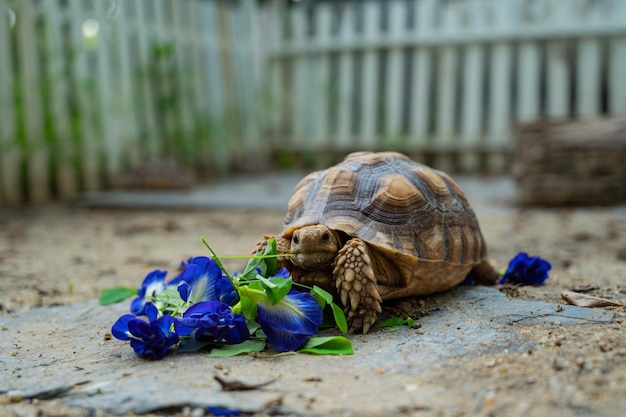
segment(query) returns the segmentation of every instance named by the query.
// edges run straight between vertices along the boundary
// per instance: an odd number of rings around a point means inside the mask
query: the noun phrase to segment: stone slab
[[[180,410],[185,407],[200,408],[215,406],[234,408],[251,413],[274,406],[275,412],[309,416],[347,413],[351,415],[380,415],[421,409],[437,397],[446,402],[447,392],[433,380],[423,384],[430,372],[450,365],[448,361],[459,356],[473,356],[496,352],[524,351],[534,346],[519,330],[526,326],[544,323],[567,326],[610,324],[614,314],[604,309],[588,309],[542,302],[510,299],[494,288],[463,286],[426,299],[426,306],[432,313],[419,319],[421,331],[404,327],[392,330],[375,328],[369,335],[349,335],[356,352],[351,356],[316,356],[299,354],[262,358],[247,356],[225,359],[210,359],[202,352],[169,355],[163,361],[147,361],[137,358],[125,342],[104,339],[114,321],[128,310],[128,302],[102,307],[94,300],[83,304],[60,307],[41,308],[0,317],[0,393],[25,398],[58,398],[70,405],[117,414]],[[275,378],[273,383],[258,390],[225,393],[214,379],[215,375],[257,384]]]

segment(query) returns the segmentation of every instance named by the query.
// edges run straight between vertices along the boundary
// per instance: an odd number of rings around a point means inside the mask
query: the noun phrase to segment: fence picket
[[[191,58],[194,48],[189,32],[195,30],[190,9],[195,2],[178,2],[169,0],[169,10],[172,14],[171,30],[174,36],[175,71],[176,75],[172,81],[174,85],[174,92],[178,98],[175,103],[177,108],[173,113],[175,118],[173,125],[172,140],[174,149],[177,149],[177,157],[186,165],[190,165],[193,157],[194,141],[193,136],[183,134],[193,129],[193,117],[194,91],[192,84],[199,74],[194,74],[195,69]]]
[[[459,162],[462,170],[475,173],[480,167],[480,161],[478,151],[481,147],[483,135],[482,127],[484,99],[484,87],[485,53],[486,45],[479,43],[469,43],[464,50],[463,64],[461,120],[460,127],[461,153]],[[489,23],[484,20],[487,13],[487,5],[483,2],[464,4],[463,14],[465,23],[464,30],[469,33],[479,33],[487,28]]]
[[[23,112],[25,133],[28,146],[26,154],[29,196],[29,202],[39,204],[48,200],[50,195],[49,186],[49,152],[44,131],[42,92],[44,87],[43,81],[40,77],[41,71],[36,49],[30,46],[37,43],[38,29],[38,12],[31,0],[25,0],[19,4],[20,24],[16,25],[18,32],[19,65],[21,77],[21,90],[23,94],[23,102],[24,108],[29,110]]]
[[[386,76],[387,80],[385,103],[385,126],[383,143],[385,147],[399,147],[402,136],[401,126],[402,120],[402,95],[403,91],[402,87],[404,83],[403,72],[404,57],[402,49],[398,46],[390,48],[388,53],[387,62],[387,72]],[[406,23],[407,3],[396,0],[388,3],[388,31],[387,35],[391,44],[397,44],[397,40],[406,34]]]
[[[551,40],[547,43],[546,52],[547,79],[546,82],[546,114],[552,118],[562,118],[567,116],[569,112],[570,92],[570,85],[571,73],[569,63],[569,49],[567,41],[560,39]]]
[[[462,153],[460,161],[463,170],[468,171],[476,171],[479,167],[479,161],[476,151],[479,147],[482,136],[481,128],[483,103],[484,46],[476,44],[469,44],[465,50],[463,78],[463,96],[461,127]]]
[[[599,40],[596,38],[584,38],[578,43],[579,50],[577,62],[576,93],[577,98],[576,115],[584,117],[595,116],[599,114],[600,104],[600,76],[601,54]]]
[[[486,111],[487,120],[485,144],[490,153],[487,163],[487,167],[490,172],[505,172],[507,161],[505,154],[511,138],[512,105],[511,101],[512,93],[514,45],[506,40],[497,40],[491,45],[488,69],[488,105]],[[502,33],[514,26],[510,9],[511,5],[504,2],[491,3],[491,9],[490,13],[493,17],[493,22],[491,27],[493,31]]]
[[[611,93],[609,99],[609,112],[615,114],[626,113],[626,78],[623,74],[626,67],[626,37],[618,37],[610,41],[609,64],[608,84],[611,88]]]
[[[138,50],[135,59],[136,68],[138,69],[139,98],[138,107],[141,112],[142,124],[140,128],[140,147],[146,157],[153,158],[158,156],[160,152],[160,145],[154,137],[159,137],[155,133],[156,120],[153,107],[155,102],[155,99],[148,71],[152,68],[154,64],[151,59],[151,54],[150,45],[154,46],[154,39],[149,31],[150,25],[146,18],[146,6],[150,9],[156,6],[143,0],[134,0],[136,23],[135,21],[132,29],[135,37],[136,37]]]
[[[80,128],[81,144],[81,153],[80,158],[83,183],[83,188],[88,191],[95,191],[100,189],[100,180],[99,176],[100,164],[100,144],[96,134],[94,122],[97,112],[94,106],[95,82],[90,64],[88,53],[85,49],[85,40],[83,34],[83,24],[89,16],[84,8],[83,3],[78,1],[72,1],[70,5],[70,17],[74,23],[71,28],[71,37],[72,45],[75,55],[74,73],[76,85],[76,92],[81,120]]]
[[[283,139],[281,136],[289,134],[289,126],[285,121],[290,120],[290,110],[292,107],[289,97],[289,89],[284,87],[289,80],[288,64],[277,58],[269,59],[268,65],[270,88],[270,105],[272,117],[270,115],[271,131],[270,144],[274,146],[279,143],[283,143]],[[286,36],[285,31],[285,15],[283,6],[281,2],[274,1],[266,11],[266,24],[273,20],[276,28],[271,33],[268,50],[279,50]]]
[[[437,147],[440,151],[436,158],[435,166],[446,171],[452,171],[454,167],[451,151],[456,147],[457,94],[458,86],[459,47],[453,43],[442,45],[439,51],[439,56],[437,80],[437,97],[438,101],[436,109],[437,113],[435,131],[438,143]],[[453,37],[458,27],[458,13],[459,3],[446,3],[441,11],[442,15],[441,33],[447,36]]]
[[[426,151],[431,134],[429,125],[431,114],[431,80],[433,76],[432,69],[433,62],[432,57],[432,49],[424,45],[421,45],[414,48],[412,52],[412,84],[411,101],[410,134],[409,145],[414,149],[413,153]],[[424,0],[416,3],[415,34],[417,40],[428,36],[433,29],[433,24],[435,13],[435,0]]]
[[[46,2],[44,6],[46,19],[45,30],[45,49],[48,60],[47,76],[50,88],[50,105],[52,105],[54,146],[52,152],[55,163],[54,169],[56,177],[57,195],[63,199],[74,197],[78,190],[77,178],[75,169],[76,147],[72,142],[72,133],[70,127],[70,117],[71,112],[68,106],[68,96],[69,92],[67,72],[68,66],[68,57],[71,52],[66,50],[62,28],[66,19],[65,10],[54,7],[54,3]]]
[[[117,124],[113,123],[112,113],[113,109],[112,105],[114,85],[113,76],[111,69],[111,61],[109,43],[103,40],[108,39],[112,36],[111,27],[102,17],[106,16],[105,2],[94,2],[94,10],[95,16],[101,17],[99,21],[98,43],[95,53],[96,64],[95,68],[94,84],[97,91],[95,94],[98,101],[98,110],[95,116],[99,118],[99,125],[98,140],[102,142],[102,146],[106,160],[105,166],[103,167],[106,172],[106,178],[111,178],[120,171],[121,166],[120,155],[119,131],[117,129]]]
[[[316,59],[311,69],[312,73],[311,85],[312,89],[310,98],[312,102],[311,110],[312,126],[312,141],[318,149],[327,150],[329,146],[329,131],[328,108],[329,98],[331,93],[330,84],[330,55],[327,53],[322,53]],[[331,21],[332,15],[331,6],[327,4],[323,4],[318,7],[316,11],[314,28],[317,42],[321,45],[329,45],[331,38]],[[321,159],[326,158],[323,155]]]
[[[378,91],[379,55],[377,49],[370,47],[365,49],[362,56],[361,93],[360,126],[361,144],[364,149],[373,149],[376,144],[376,130],[378,119],[379,100]],[[380,31],[380,19],[382,3],[372,2],[367,2],[362,5],[363,19],[363,31],[360,37],[366,41],[375,41]]]
[[[16,116],[16,100],[14,86],[16,81],[14,77],[10,38],[10,34],[13,28],[8,17],[14,16],[15,11],[6,3],[0,1],[0,16],[5,17],[0,19],[0,75],[0,118],[0,202],[5,202],[10,205],[17,206],[23,203],[21,184],[22,180],[20,170],[22,156],[16,138],[17,129]]]
[[[538,117],[540,113],[540,103],[539,99],[540,87],[540,53],[539,46],[534,41],[525,41],[520,44],[519,49],[517,89],[517,119],[520,121],[529,121]]]
[[[306,53],[293,56],[292,70],[293,94],[293,111],[292,115],[293,121],[293,139],[296,149],[302,150],[305,146],[307,137],[307,123],[309,114],[308,103],[309,84],[308,73],[309,68],[307,64],[308,58]],[[303,44],[305,40],[305,30],[307,26],[305,20],[305,12],[304,8],[294,7],[291,11],[290,15],[291,23],[291,36],[288,42],[292,45],[296,45]]]
[[[337,110],[338,114],[336,143],[339,150],[349,149],[354,141],[353,124],[355,102],[354,97],[354,88],[355,56],[354,52],[350,49],[346,49],[339,54],[339,69]],[[341,10],[341,14],[339,38],[339,42],[349,45],[353,40],[356,35],[356,22],[355,3],[346,3]]]
[[[137,98],[137,89],[140,82],[136,75],[139,69],[137,65],[136,53],[138,48],[137,38],[132,29],[132,21],[134,6],[133,2],[128,1],[116,11],[115,17],[116,27],[113,31],[111,43],[114,51],[117,55],[118,85],[113,103],[114,108],[113,112],[118,125],[120,153],[121,163],[126,166],[133,166],[138,163],[142,152],[140,148],[139,133],[140,127],[138,123],[140,116],[140,102]]]
[[[253,39],[258,40],[258,36],[255,35],[255,28],[253,23],[253,16],[257,15],[258,10],[255,2],[245,2],[240,8],[234,9],[239,17],[238,22],[239,28],[236,32],[237,39],[235,48],[234,48],[239,58],[237,69],[241,82],[237,87],[239,90],[243,101],[244,123],[243,127],[244,141],[243,153],[252,152],[263,152],[264,149],[259,139],[258,117],[255,115],[259,108],[259,103],[260,97],[258,93],[258,87],[260,84],[260,74],[259,63],[256,56],[259,52],[252,43]]]
[[[609,38],[608,59],[608,70],[607,83],[611,92],[608,102],[608,112],[614,114],[626,113],[626,77],[623,76],[626,65],[626,36],[623,34]],[[608,14],[616,21],[626,22],[626,2],[617,0],[613,2],[612,7]]]

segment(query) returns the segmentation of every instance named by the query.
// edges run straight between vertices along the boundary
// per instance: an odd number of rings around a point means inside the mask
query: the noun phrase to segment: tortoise
[[[384,301],[401,297],[425,295],[449,289],[463,281],[470,272],[477,283],[494,284],[499,276],[487,259],[487,247],[474,212],[461,189],[449,175],[413,161],[402,154],[394,152],[356,152],[348,155],[343,162],[324,170],[310,173],[298,183],[289,202],[281,236],[266,235],[257,244],[255,252],[263,251],[269,238],[275,237],[279,254],[294,254],[289,257],[279,257],[279,265],[289,268],[295,282],[317,286],[337,292],[345,309],[351,332],[362,330],[364,335],[374,323]]]

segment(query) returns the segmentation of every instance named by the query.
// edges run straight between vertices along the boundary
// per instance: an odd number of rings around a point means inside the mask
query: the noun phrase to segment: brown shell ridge
[[[296,228],[314,224],[324,224],[328,227],[365,240],[389,255],[399,252],[426,262],[444,262],[452,264],[466,265],[480,261],[486,253],[486,248],[475,216],[463,192],[447,174],[410,160],[403,155],[391,152],[379,153],[362,152],[349,155],[342,163],[326,170],[310,174],[296,186],[285,221],[285,236],[289,237]]]

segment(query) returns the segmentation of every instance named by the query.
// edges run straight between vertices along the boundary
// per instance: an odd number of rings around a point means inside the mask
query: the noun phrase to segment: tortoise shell
[[[393,152],[374,153],[370,152],[359,152],[348,155],[343,162],[328,169],[311,173],[298,183],[290,200],[283,233],[284,238],[290,238],[294,230],[309,225],[322,224],[329,228],[363,240],[393,258],[404,258],[403,264],[425,261],[470,267],[479,263],[486,258],[486,245],[480,230],[478,222],[462,190],[447,174],[413,161],[401,154]]]

